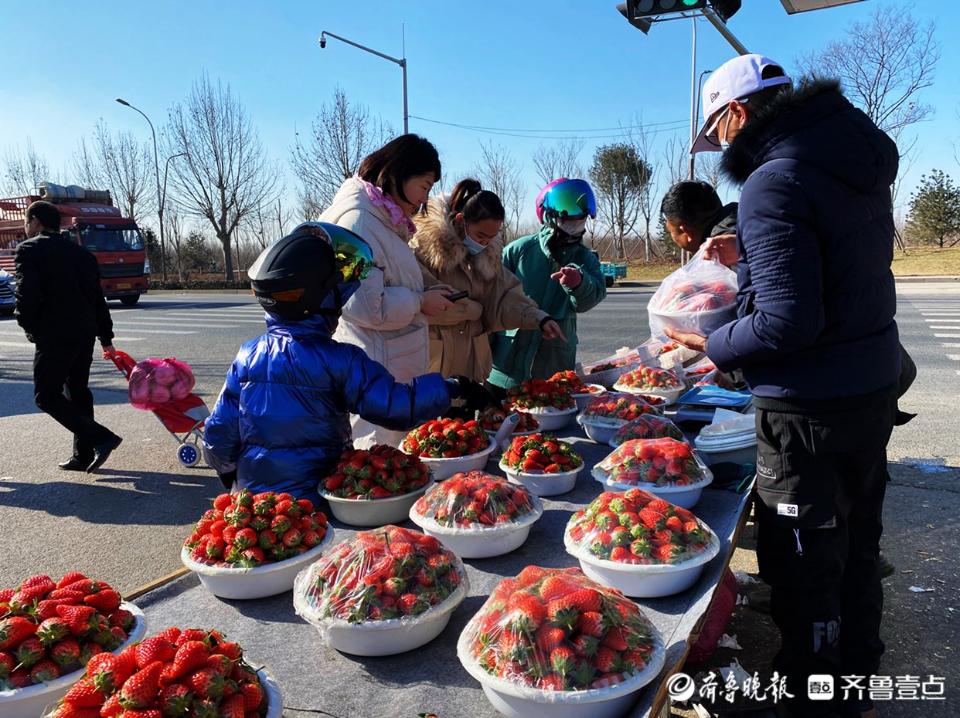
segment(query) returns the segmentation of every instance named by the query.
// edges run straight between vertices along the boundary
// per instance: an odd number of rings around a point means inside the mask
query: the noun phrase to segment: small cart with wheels
[[[163,426],[177,442],[176,455],[178,462],[186,467],[196,466],[202,460],[202,450],[200,444],[203,438],[203,426],[210,413],[204,401],[195,394],[191,393],[181,399],[174,399],[151,410]],[[117,368],[128,381],[137,363],[129,354],[119,351],[105,357],[111,359]]]

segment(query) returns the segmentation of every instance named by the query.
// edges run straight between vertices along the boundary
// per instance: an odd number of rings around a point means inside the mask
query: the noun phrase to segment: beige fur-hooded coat
[[[497,239],[478,255],[470,256],[450,217],[445,199],[435,198],[430,200],[427,213],[414,216],[417,231],[410,243],[422,270],[425,286],[444,284],[468,293],[468,298],[456,302],[453,308],[436,317],[429,317],[430,372],[438,371],[446,377],[461,375],[480,381],[486,380],[492,367],[489,333],[510,329],[537,329],[547,314],[539,309],[538,305],[524,294],[520,280],[501,265],[502,243]]]

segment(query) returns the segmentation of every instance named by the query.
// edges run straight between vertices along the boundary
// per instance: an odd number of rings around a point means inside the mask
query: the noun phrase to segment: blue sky
[[[194,0],[80,3],[51,0],[25,13],[23,4],[2,0],[4,78],[0,92],[0,154],[29,139],[54,168],[66,167],[80,137],[89,134],[100,117],[113,127],[150,137],[141,117],[113,102],[124,96],[162,125],[168,106],[186,95],[193,80],[204,71],[229,83],[249,110],[272,157],[286,164],[296,128],[304,129],[338,84],[350,96],[401,129],[400,69],[394,65],[332,40],[322,51],[316,39],[324,28],[398,56],[401,51],[401,23],[405,24],[411,114],[452,123],[541,130],[616,127],[640,115],[648,123],[682,122],[689,117],[690,21],[664,23],[645,36],[627,24],[615,10],[613,0],[489,0],[483,3],[431,0],[345,2],[296,0],[271,2]],[[744,7],[729,26],[751,51],[766,53],[791,69],[800,55],[840,36],[849,23],[867,17],[881,0],[869,0],[850,6],[788,17],[777,0],[744,0]],[[949,41],[945,28],[960,24],[958,4],[924,1],[911,6],[918,19],[937,21],[942,52],[936,83],[923,97],[937,109],[934,119],[919,126],[919,154],[905,185],[912,188],[922,173],[936,166],[958,176],[953,144],[960,140],[960,47]],[[481,138],[506,146],[522,163],[531,199],[538,188],[529,155],[541,140],[477,133],[413,119],[410,126],[439,146],[446,174],[458,177],[476,164]],[[714,29],[701,20],[698,69],[713,68],[733,54]],[[589,140],[581,161],[588,161],[595,145],[609,140]],[[44,41],[43,27],[52,28],[52,39]],[[287,177],[291,194],[296,179]],[[603,135],[603,131],[570,134]]]

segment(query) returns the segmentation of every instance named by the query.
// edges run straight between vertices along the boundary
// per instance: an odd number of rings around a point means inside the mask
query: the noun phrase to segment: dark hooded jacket
[[[895,286],[891,268],[894,232],[890,187],[898,169],[898,152],[894,142],[846,99],[835,82],[817,81],[784,92],[747,124],[723,155],[723,170],[733,181],[743,184],[738,213],[738,319],[710,335],[706,352],[721,370],[741,369],[760,405],[764,399],[816,402],[873,393],[897,384],[899,360]]]

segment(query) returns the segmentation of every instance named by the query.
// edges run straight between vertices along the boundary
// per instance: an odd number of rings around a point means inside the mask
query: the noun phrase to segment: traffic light
[[[678,12],[701,10],[712,7],[723,20],[730,19],[740,8],[742,0],[627,0],[627,19],[634,19]]]
[[[628,12],[632,18],[651,16],[683,11],[702,10],[708,6],[708,0],[628,0]]]

